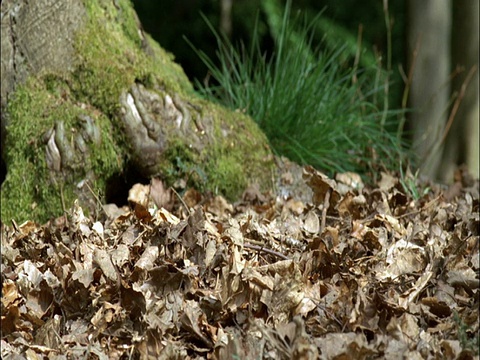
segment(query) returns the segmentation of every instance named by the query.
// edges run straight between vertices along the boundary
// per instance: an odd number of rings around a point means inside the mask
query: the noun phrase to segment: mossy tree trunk
[[[195,186],[234,198],[249,184],[256,183],[262,188],[272,185],[273,158],[264,136],[252,120],[238,112],[232,112],[199,98],[180,67],[174,63],[172,57],[144,33],[128,0],[39,0],[28,2],[20,0],[4,0],[1,5],[2,18],[1,61],[2,154],[7,165],[7,172],[1,194],[1,217],[3,221],[29,219],[43,221],[58,215],[77,197],[87,207],[96,206],[94,198],[105,193],[110,179],[123,175],[128,168],[146,178],[160,177],[169,182],[185,177]]]

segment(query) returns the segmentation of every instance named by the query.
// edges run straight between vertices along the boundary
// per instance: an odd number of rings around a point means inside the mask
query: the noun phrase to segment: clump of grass
[[[419,169],[415,170],[417,171],[413,175],[408,166],[405,173],[403,170],[403,168],[401,165],[399,169],[400,174],[399,181],[402,186],[405,193],[411,196],[414,200],[418,200],[422,197],[429,193],[431,189],[428,185],[421,183],[419,177]]]
[[[344,56],[344,49],[340,46],[322,51],[314,46],[312,30],[318,17],[308,24],[290,20],[290,5],[287,3],[279,33],[275,37],[275,49],[271,57],[262,52],[259,45],[259,37],[255,27],[252,46],[248,51],[244,46],[235,47],[225,38],[214,31],[218,44],[218,65],[201,51],[195,50],[217,84],[213,85],[196,83],[200,90],[207,97],[233,109],[244,111],[252,117],[266,134],[275,152],[301,164],[309,164],[328,173],[350,171],[365,173],[369,170],[381,168],[395,170],[399,167],[399,154],[402,148],[396,135],[386,131],[396,113],[387,109],[379,110],[373,98],[382,98],[383,88],[374,88],[374,81],[378,78],[379,68],[357,70]]]

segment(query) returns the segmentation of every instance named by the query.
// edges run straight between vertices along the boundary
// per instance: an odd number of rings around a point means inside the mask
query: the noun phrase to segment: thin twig
[[[417,59],[420,45],[421,41],[421,34],[417,39],[412,55],[412,58],[405,85],[404,92],[403,91],[401,106],[404,111],[401,119],[398,126],[397,131],[397,139],[400,140],[403,133],[406,121],[406,117],[405,112],[406,111],[409,94],[410,91]]]
[[[419,209],[403,214],[396,217],[398,219],[404,218],[406,217],[420,213],[430,207],[438,201],[443,195],[440,195],[430,201],[422,207]]]
[[[389,105],[389,78],[391,70],[392,46],[392,41],[391,29],[392,25],[390,19],[388,7],[388,0],[383,0],[384,17],[387,33],[387,75],[385,76],[384,87],[384,106],[382,114],[381,125],[381,129],[385,131],[385,126]]]
[[[93,190],[89,184],[89,182],[87,179],[84,184],[86,184],[85,185],[97,202],[97,204],[98,208],[102,210],[108,217],[108,215],[104,207],[102,202],[98,196]],[[97,214],[98,216],[98,211]]]
[[[191,215],[192,212],[190,210],[187,206],[183,199],[173,187],[170,187],[170,188],[174,193],[180,201],[189,215]]]
[[[264,252],[275,256],[281,258],[285,260],[289,260],[290,258],[283,254],[268,248],[266,248],[263,246],[254,245],[252,244],[244,243],[243,247],[258,251]]]
[[[324,230],[326,225],[326,221],[327,211],[330,204],[329,202],[330,198],[331,190],[330,188],[325,195],[325,197],[322,211],[322,215],[321,224],[320,233],[323,233],[323,229]]]

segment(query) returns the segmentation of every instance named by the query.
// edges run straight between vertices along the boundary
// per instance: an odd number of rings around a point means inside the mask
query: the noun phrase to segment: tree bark
[[[453,5],[452,48],[452,62],[453,72],[461,71],[452,80],[452,89],[454,97],[459,97],[459,107],[456,113],[449,131],[444,151],[442,164],[439,175],[444,182],[452,182],[455,169],[460,165],[466,164],[470,173],[478,179],[480,175],[479,166],[479,156],[480,152],[479,145],[479,73],[478,69],[479,49],[479,2],[475,0],[454,0]]]
[[[2,4],[1,83],[2,139],[5,134],[2,152],[7,165],[7,175],[2,187],[2,221],[14,218],[18,221],[29,219],[44,221],[53,216],[58,216],[77,197],[89,209],[98,206],[94,199],[110,190],[106,189],[112,178],[126,176],[127,169],[146,178],[159,177],[170,183],[182,177],[201,189],[220,193],[230,198],[236,198],[247,185],[256,183],[263,189],[270,188],[275,175],[273,158],[265,137],[252,120],[238,112],[233,112],[199,98],[180,67],[174,63],[172,57],[144,33],[128,0],[39,0],[27,2],[20,0],[3,0]]]
[[[413,147],[419,159],[421,173],[431,178],[435,178],[441,160],[442,150],[441,139],[448,115],[448,109],[450,93],[449,79],[450,65],[451,0],[408,0],[408,40],[409,68],[413,68],[413,76],[410,91],[410,106],[413,112],[410,118],[410,122],[413,134]]]

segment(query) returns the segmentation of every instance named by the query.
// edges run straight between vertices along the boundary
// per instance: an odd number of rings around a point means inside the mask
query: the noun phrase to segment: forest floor
[[[245,191],[242,201],[231,205],[224,198],[187,190],[181,197],[157,180],[148,185],[136,185],[130,192],[129,207],[103,206],[96,220],[85,216],[77,204],[69,214],[43,225],[32,223],[1,225],[2,251],[1,355],[3,359],[397,359],[478,359],[479,309],[479,185],[459,170],[454,184],[447,188],[430,184],[428,194],[415,200],[405,192],[396,177],[384,173],[375,188],[364,186],[356,174],[343,174],[332,180],[307,166],[295,174],[286,169],[281,178],[285,184],[303,180],[311,195],[296,197],[285,191],[280,195],[262,194],[252,186]]]

